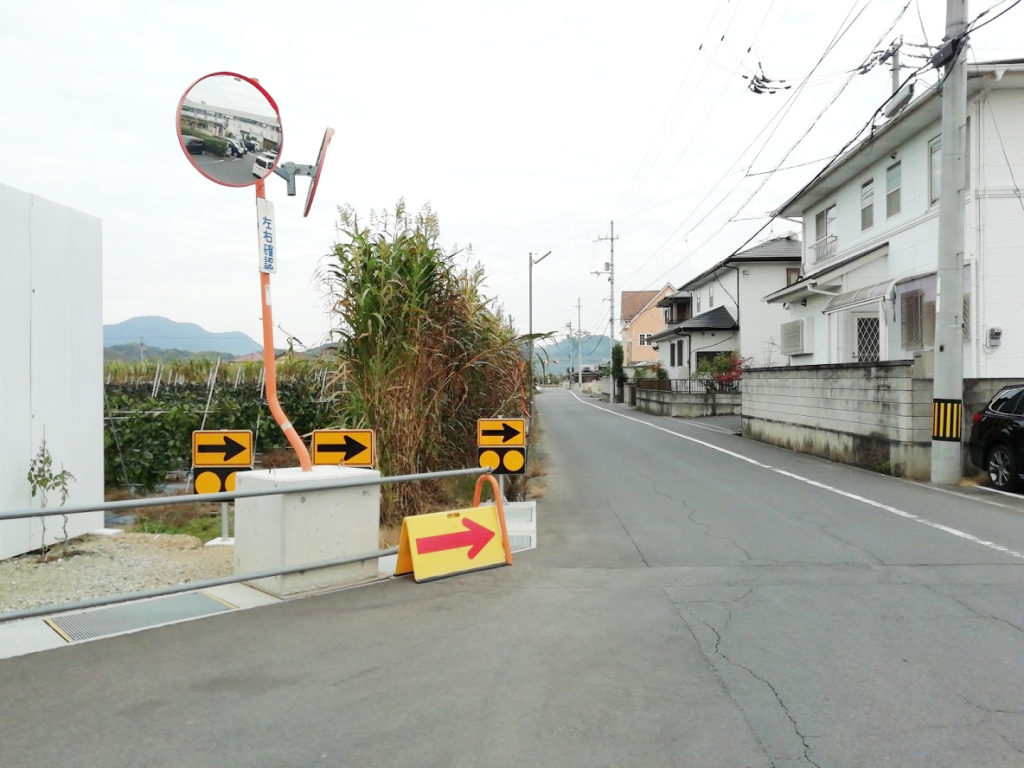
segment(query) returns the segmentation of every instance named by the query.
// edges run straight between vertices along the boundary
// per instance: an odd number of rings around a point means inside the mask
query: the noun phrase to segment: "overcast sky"
[[[533,270],[533,330],[564,332],[580,298],[583,331],[608,333],[608,275],[594,276],[609,259],[609,222],[614,219],[616,315],[621,291],[677,286],[736,250],[768,220],[764,216],[794,192],[863,124],[889,93],[889,68],[849,74],[900,35],[910,44],[941,42],[946,2],[935,0],[733,0],[714,2],[521,0],[516,3],[453,1],[166,3],[37,1],[7,5],[0,34],[5,106],[0,115],[5,156],[0,182],[94,215],[103,221],[104,323],[152,313],[261,339],[254,190],[223,187],[204,179],[188,164],[176,141],[174,109],[186,87],[205,73],[227,70],[257,78],[281,108],[284,161],[314,163],[325,126],[336,129],[311,215],[301,216],[308,181],[299,179],[297,197],[287,198],[283,179],[268,179],[268,196],[276,205],[279,266],[273,281],[274,323],[310,347],[323,342],[332,324],[315,274],[335,240],[338,205],[350,205],[364,217],[403,198],[413,211],[429,203],[439,216],[444,246],[471,248],[487,275],[486,290],[524,332],[528,324],[528,253],[553,253]],[[1016,8],[973,35],[973,59],[1024,57],[1024,9]],[[758,72],[791,89],[758,95],[746,87]],[[752,242],[793,230],[792,222],[776,221]],[[969,19],[995,5],[988,19],[1011,3],[970,3]],[[903,63],[917,68],[922,49],[907,45]]]

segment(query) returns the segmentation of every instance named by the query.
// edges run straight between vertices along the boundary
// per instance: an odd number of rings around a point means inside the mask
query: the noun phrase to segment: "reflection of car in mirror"
[[[204,140],[193,136],[183,135],[182,138],[186,149],[189,154],[199,155],[203,154],[205,148],[205,144]]]
[[[229,153],[235,157],[242,157],[246,154],[246,150],[239,141],[232,139],[227,139]]]
[[[261,178],[266,177],[274,167],[276,159],[265,154],[261,154],[256,157],[253,163],[252,170],[252,174]]]
[[[244,144],[247,150],[255,152],[260,149],[260,142],[255,139],[249,138],[244,141]]]

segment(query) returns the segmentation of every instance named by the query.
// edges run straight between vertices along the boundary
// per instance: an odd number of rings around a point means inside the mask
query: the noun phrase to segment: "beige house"
[[[634,291],[622,291],[621,296],[620,316],[622,324],[620,336],[623,347],[623,365],[629,366],[641,363],[652,363],[658,359],[658,353],[652,345],[651,337],[666,329],[664,313],[658,306],[658,302],[676,291],[671,284],[667,284],[660,290]]]

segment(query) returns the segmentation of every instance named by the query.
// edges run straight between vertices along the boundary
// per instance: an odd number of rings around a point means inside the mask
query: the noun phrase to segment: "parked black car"
[[[203,139],[187,135],[182,136],[187,151],[191,154],[203,154],[205,149],[205,143]]]
[[[1001,388],[983,410],[973,415],[971,432],[968,445],[972,462],[987,473],[993,486],[1005,490],[1013,490],[1021,486],[1021,473],[1024,469],[1024,382]]]

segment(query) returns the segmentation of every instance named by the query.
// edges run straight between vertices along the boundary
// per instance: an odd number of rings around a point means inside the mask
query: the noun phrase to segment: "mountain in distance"
[[[583,366],[597,366],[602,363],[607,364],[610,358],[610,338],[606,335],[592,335],[586,334],[581,338],[564,338],[556,342],[538,341],[534,344],[535,361],[543,361],[549,373],[556,374],[565,373],[570,367],[575,371],[578,365],[577,348],[581,354]]]
[[[104,347],[131,345],[188,352],[197,353],[219,353],[230,356],[241,356],[262,350],[262,345],[240,332],[211,332],[194,323],[177,322],[161,316],[141,316],[131,318],[116,324],[104,325]]]

